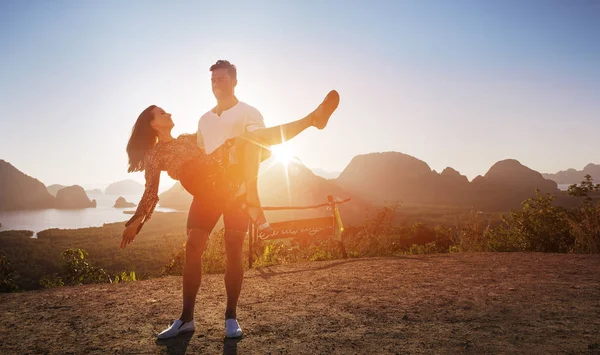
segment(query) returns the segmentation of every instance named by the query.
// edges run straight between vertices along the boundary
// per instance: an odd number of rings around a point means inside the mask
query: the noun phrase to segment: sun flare
[[[277,161],[286,165],[287,166],[294,158],[294,156],[291,147],[285,143],[277,145],[271,147],[272,152]]]

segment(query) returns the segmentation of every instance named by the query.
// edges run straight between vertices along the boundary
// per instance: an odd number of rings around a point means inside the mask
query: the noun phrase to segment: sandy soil
[[[169,341],[157,342],[154,336],[170,323],[180,312],[181,280],[177,276],[131,283],[80,286],[15,294],[0,294],[0,353],[5,354],[97,354],[181,354],[185,353],[232,354],[379,354],[383,353],[416,354],[600,354],[600,256],[515,253],[466,253],[392,258],[355,259],[297,264],[247,271],[238,314],[244,333],[243,339],[223,341],[224,288],[222,275],[209,275],[204,278],[196,312],[196,332]]]

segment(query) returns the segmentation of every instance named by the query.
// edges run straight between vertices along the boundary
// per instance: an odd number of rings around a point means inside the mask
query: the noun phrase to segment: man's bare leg
[[[206,247],[209,234],[209,232],[201,229],[187,229],[188,236],[185,248],[185,258],[183,274],[183,305],[180,320],[184,322],[188,322],[194,319],[194,313],[196,298],[201,283],[202,275],[202,255]]]
[[[246,232],[226,230],[225,235],[226,267],[225,278],[225,284],[227,296],[227,304],[225,314],[225,319],[237,319],[237,305],[242,286],[244,274],[242,249]]]

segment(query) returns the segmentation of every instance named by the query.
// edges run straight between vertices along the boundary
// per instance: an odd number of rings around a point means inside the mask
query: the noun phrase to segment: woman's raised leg
[[[258,175],[262,149],[270,146],[280,144],[293,138],[306,129],[312,126],[322,129],[327,125],[329,119],[339,104],[339,94],[335,91],[331,91],[320,105],[313,112],[301,119],[281,125],[261,129],[246,133],[235,141],[236,150],[242,157],[243,176],[246,192],[242,203],[242,207],[246,212],[260,231],[270,232],[270,227],[265,217],[262,209],[258,191]]]
[[[337,108],[339,104],[339,95],[336,90],[331,90],[321,104],[312,112],[308,115],[298,120],[276,126],[269,127],[248,132],[241,137],[255,144],[266,147],[283,143],[284,142],[290,140],[309,127],[314,126],[320,129],[325,128],[330,117]]]

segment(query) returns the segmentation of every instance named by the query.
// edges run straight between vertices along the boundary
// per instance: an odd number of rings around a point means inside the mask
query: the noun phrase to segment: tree
[[[600,184],[594,184],[591,175],[587,174],[584,178],[580,185],[575,184],[568,186],[568,194],[576,197],[580,197],[584,203],[589,203],[593,200],[588,194],[600,191]]]
[[[588,195],[599,192],[600,190],[600,184],[594,184],[592,177],[588,174],[579,186],[575,184],[570,186],[568,190],[569,195],[582,198],[582,206],[571,215],[569,220],[575,241],[575,251],[585,253],[600,253],[600,201],[594,205],[592,197]]]
[[[537,196],[523,201],[521,210],[512,211],[508,217],[503,218],[504,224],[496,229],[493,234],[497,237],[508,239],[510,245],[517,246],[519,250],[545,252],[566,252],[570,251],[573,245],[573,238],[570,232],[570,227],[567,213],[565,209],[552,205],[555,197],[549,194],[542,194],[537,190]]]

